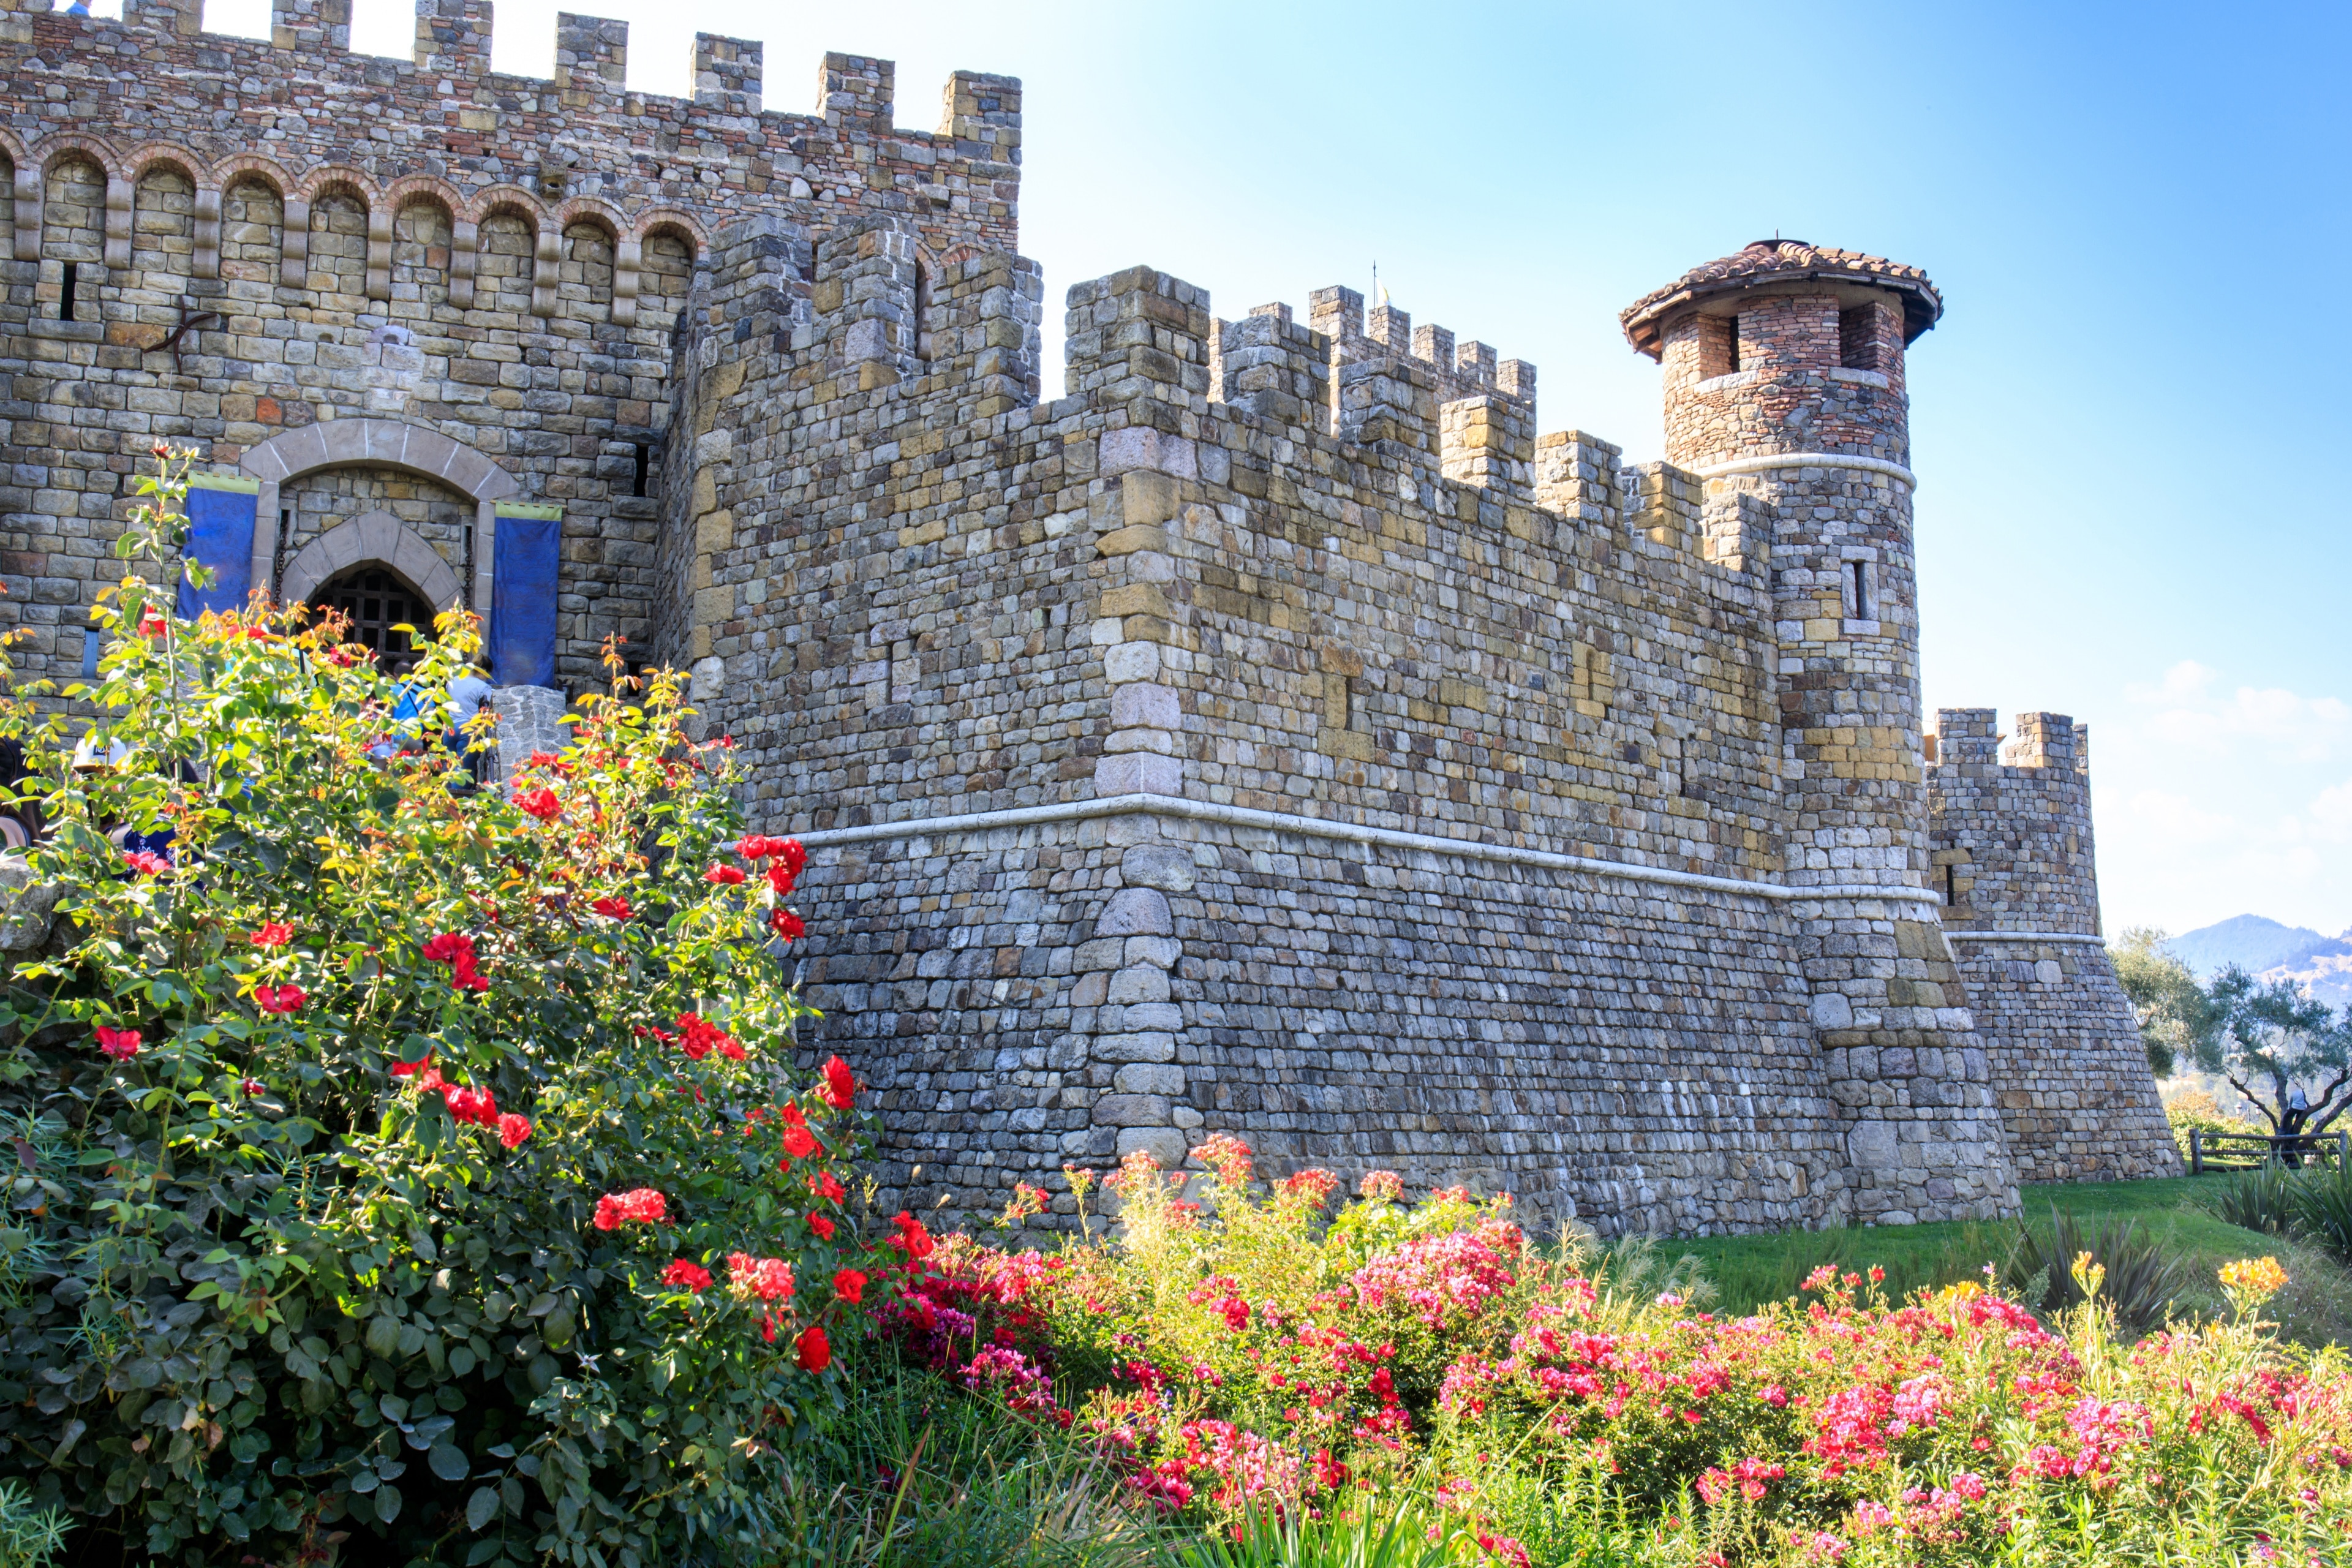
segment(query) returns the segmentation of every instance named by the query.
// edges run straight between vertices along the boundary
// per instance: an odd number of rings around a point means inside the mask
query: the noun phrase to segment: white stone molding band
[[[1941,896],[1925,889],[1870,885],[1789,886],[1350,824],[1166,795],[1133,794],[1078,802],[810,831],[796,835],[807,848],[1080,821],[1130,815],[1155,815],[1393,848],[1565,870],[1774,900],[1873,900],[1941,904]]]
[[[1948,941],[1966,940],[1975,942],[2035,943],[2052,942],[2105,946],[2106,942],[2104,937],[2096,934],[1948,929],[1945,932]]]
[[[1842,468],[1882,475],[1899,480],[1916,491],[1918,483],[1913,470],[1890,461],[1864,457],[1825,453],[1804,452],[1745,458],[1698,467],[1695,470],[1703,479],[1756,473],[1789,468]]]

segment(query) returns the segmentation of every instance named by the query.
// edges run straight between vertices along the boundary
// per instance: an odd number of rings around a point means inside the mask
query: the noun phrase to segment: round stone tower
[[[1766,523],[1776,605],[1788,884],[1820,890],[1791,904],[1830,1088],[1849,1115],[1846,1189],[1851,1217],[1890,1224],[2013,1211],[2017,1195],[1982,1047],[1928,887],[1929,817],[1922,737],[1905,360],[1907,346],[1937,321],[1943,302],[1923,271],[1872,257],[1772,239],[1696,268],[1622,312],[1628,340],[1663,364],[1667,459],[1701,476],[1709,508],[1742,508]]]

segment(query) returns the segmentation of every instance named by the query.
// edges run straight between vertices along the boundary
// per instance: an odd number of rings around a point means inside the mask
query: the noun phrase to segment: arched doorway
[[[408,634],[393,629],[404,624],[428,633],[435,613],[429,599],[398,574],[382,563],[366,562],[341,573],[310,596],[313,612],[337,611],[350,621],[343,640],[367,646],[380,665],[395,666],[406,660],[412,651]]]

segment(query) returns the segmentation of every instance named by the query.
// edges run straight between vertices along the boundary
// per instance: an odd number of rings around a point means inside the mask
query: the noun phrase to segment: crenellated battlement
[[[614,247],[616,320],[629,318],[643,245],[656,233],[677,234],[698,253],[717,226],[756,211],[785,209],[816,230],[850,213],[896,215],[929,258],[962,247],[1017,248],[1021,90],[1018,79],[963,70],[950,78],[936,131],[897,129],[892,62],[836,53],[824,56],[807,113],[767,109],[761,44],[698,33],[693,45],[691,99],[627,89],[628,24],[560,13],[552,77],[539,79],[493,70],[488,0],[419,0],[414,51],[404,59],[353,54],[338,0],[278,0],[268,41],[199,31],[199,0],[130,0],[123,20],[76,17],[0,0],[0,44],[11,45],[6,94],[17,106],[0,131],[0,153],[10,165],[15,256],[30,261],[56,250],[43,216],[61,168],[89,167],[105,186],[107,268],[124,267],[140,185],[159,170],[180,174],[208,231],[236,185],[263,186],[284,208],[283,284],[306,287],[310,235],[322,196],[359,203],[371,243],[366,298],[390,300],[387,258],[403,207],[423,202],[441,208],[452,227],[448,299],[461,309],[470,301],[488,218],[518,216],[533,232],[535,314],[560,313],[564,231],[582,223],[602,227]],[[218,247],[205,236],[194,249],[192,282],[219,281]]]

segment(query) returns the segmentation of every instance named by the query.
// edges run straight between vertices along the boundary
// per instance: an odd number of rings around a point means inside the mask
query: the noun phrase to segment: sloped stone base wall
[[[1849,1160],[1843,1113],[1826,1089],[1790,920],[1770,898],[1141,814],[857,842],[816,833],[799,904],[809,920],[810,1052],[841,1051],[875,1087],[886,1140],[877,1171],[885,1201],[951,1215],[992,1212],[1020,1178],[1057,1186],[1066,1162],[1105,1168],[1129,1149],[1148,1148],[1171,1165],[1209,1132],[1235,1131],[1253,1144],[1265,1168],[1399,1169],[1418,1188],[1461,1182],[1601,1229],[1696,1233],[1822,1225],[1842,1217]]]
[[[2018,940],[1947,931],[1975,1006],[1978,1027],[1993,1062],[1993,1080],[2021,1183],[2139,1179],[2179,1175],[2182,1167],[2131,1011],[2104,947],[2095,942]]]

